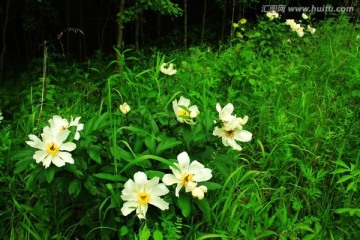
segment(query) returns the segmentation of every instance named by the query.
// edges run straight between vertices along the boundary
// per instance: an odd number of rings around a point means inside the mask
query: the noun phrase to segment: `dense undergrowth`
[[[359,114],[360,86],[360,37],[359,26],[348,22],[348,17],[343,16],[316,23],[315,34],[305,33],[302,38],[280,21],[263,19],[253,27],[246,23],[234,29],[234,37],[228,44],[217,47],[193,47],[185,51],[161,51],[153,48],[149,54],[129,49],[121,53],[121,62],[114,61],[115,57],[104,56],[100,53],[86,62],[70,64],[49,54],[46,59],[47,71],[43,78],[43,59],[35,60],[26,72],[7,74],[8,84],[1,89],[0,106],[4,117],[0,126],[0,203],[1,235],[8,239],[261,239],[356,239],[360,237],[359,185],[360,181],[360,118]],[[170,169],[179,154],[186,151],[192,160],[197,160],[212,171],[212,178],[203,184],[209,189],[202,201],[181,189],[179,197],[174,196],[174,186],[168,186],[170,192],[162,198],[169,203],[169,209],[162,211],[150,204],[145,219],[140,220],[134,213],[124,216],[121,209],[125,201],[121,197],[125,182],[133,178],[137,171],[145,172],[149,179],[171,173]],[[36,150],[25,143],[31,134],[39,136],[55,114],[68,119],[81,116],[80,122],[85,125],[71,154],[75,162],[58,168],[53,164],[48,168],[36,163],[33,157]],[[243,150],[237,151],[223,144],[220,138],[213,135],[214,128],[219,125],[219,117],[216,107],[217,102],[222,106],[232,102],[235,115],[250,117],[243,129],[252,133],[252,141],[240,143]],[[177,121],[171,102],[181,97],[187,98],[200,109],[194,126]],[[162,74],[159,67],[165,62],[172,62],[177,72],[173,75]],[[125,102],[129,104],[131,110],[124,115],[118,107]]]

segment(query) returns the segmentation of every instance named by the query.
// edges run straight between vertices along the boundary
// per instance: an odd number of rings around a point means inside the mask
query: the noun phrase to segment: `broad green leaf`
[[[191,200],[189,196],[189,194],[180,194],[179,198],[177,198],[177,202],[179,207],[180,208],[182,213],[184,217],[189,217],[191,212]]]
[[[155,230],[153,234],[153,236],[154,240],[163,240],[163,233],[162,235],[161,231],[157,230]]]
[[[72,180],[69,185],[68,190],[69,194],[75,197],[80,193],[82,184],[81,183],[80,179],[75,178],[75,179]]]
[[[100,164],[101,164],[100,149],[96,147],[91,147],[87,149],[88,152],[91,159]]]
[[[179,141],[178,141],[174,138],[165,138],[159,143],[156,149],[156,155],[159,155],[164,151],[168,149],[172,148],[181,144],[183,143]]]
[[[45,174],[48,184],[49,182],[50,184],[53,179],[55,175],[56,169],[54,166],[51,166],[45,170]]]

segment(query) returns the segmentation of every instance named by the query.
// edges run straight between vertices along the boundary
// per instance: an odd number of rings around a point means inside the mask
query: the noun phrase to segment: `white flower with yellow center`
[[[52,162],[56,167],[61,167],[68,163],[73,164],[74,160],[69,152],[73,151],[76,147],[76,143],[68,142],[64,143],[70,133],[67,129],[64,130],[55,135],[52,130],[48,127],[44,127],[43,133],[41,135],[42,141],[36,136],[32,134],[28,135],[31,141],[26,141],[27,144],[32,147],[38,149],[33,156],[37,163],[43,162],[42,163],[45,168],[49,167]]]
[[[124,216],[126,216],[136,209],[136,214],[140,219],[144,219],[148,208],[148,204],[154,205],[162,210],[169,209],[169,204],[159,197],[162,196],[169,192],[168,188],[162,183],[159,184],[159,177],[155,177],[149,180],[144,172],[138,172],[134,174],[134,181],[130,178],[125,184],[122,193],[121,197],[125,202],[120,210]]]
[[[84,124],[79,123],[80,117],[75,118],[74,120],[72,116],[71,115],[71,120],[69,124],[68,120],[57,115],[53,116],[49,121],[51,130],[52,130],[54,135],[56,135],[66,130],[68,130],[69,127],[75,126],[76,128],[74,139],[79,141],[80,135],[79,131],[83,130],[84,126]]]
[[[247,142],[251,141],[252,137],[252,133],[248,131],[244,130],[243,130],[241,125],[239,125],[239,126],[233,129],[228,129],[215,127],[215,128],[212,135],[220,137],[222,138],[222,142],[225,146],[229,146],[236,150],[241,151],[242,147],[241,146],[237,144],[237,141],[243,142]]]
[[[176,73],[177,71],[178,70],[174,69],[174,67],[172,63],[168,64],[167,63],[163,63],[160,67],[160,71],[165,74],[168,75],[172,75]]]
[[[193,125],[197,123],[193,121],[200,113],[197,106],[196,105],[190,106],[190,100],[185,98],[182,95],[179,100],[180,101],[175,100],[172,102],[173,106],[173,109],[176,117],[179,122],[184,123],[184,122],[188,124]]]
[[[120,111],[124,114],[127,114],[131,109],[129,105],[125,102],[119,106]]]
[[[207,168],[196,160],[190,163],[190,159],[187,152],[181,152],[177,157],[178,163],[173,163],[178,169],[171,167],[170,168],[174,174],[165,174],[162,180],[166,185],[170,185],[177,184],[175,191],[175,196],[179,198],[179,191],[184,187],[186,192],[190,192],[194,190],[198,182],[203,182],[208,180],[212,178],[211,170]]]

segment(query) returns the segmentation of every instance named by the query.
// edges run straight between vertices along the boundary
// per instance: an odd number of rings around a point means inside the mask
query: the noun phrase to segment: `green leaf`
[[[129,232],[129,231],[128,227],[124,226],[122,226],[120,230],[120,236],[124,236],[128,234]]]
[[[94,177],[96,177],[100,179],[111,181],[125,181],[128,179],[120,175],[115,175],[107,173],[96,173],[98,174],[93,174]]]
[[[145,144],[146,146],[149,150],[151,154],[155,154],[156,152],[156,142],[154,137],[150,135],[147,135],[145,138]]]
[[[45,175],[48,183],[51,183],[52,179],[53,180],[56,170],[56,168],[52,166],[51,167],[45,170]]]
[[[91,159],[100,164],[101,164],[100,149],[96,147],[91,147],[87,149],[88,152]]]
[[[163,240],[163,235],[159,230],[155,230],[153,234],[153,236],[154,240]]]
[[[146,225],[144,225],[144,226],[140,231],[140,235],[139,233],[140,237],[140,240],[147,240],[149,239],[151,234],[149,229],[148,229]]]
[[[204,217],[205,215],[206,220],[210,222],[211,220],[211,212],[210,205],[207,199],[205,198],[201,200],[197,200],[196,203],[203,213]]]
[[[351,175],[344,175],[346,176],[342,176],[337,182],[337,184],[342,183],[348,180],[353,178],[353,176]]]
[[[340,168],[338,169],[337,169],[330,173],[334,174],[337,174],[351,171],[348,169]]]
[[[184,217],[189,217],[191,212],[191,200],[188,194],[180,194],[179,198],[177,198],[177,202],[179,207],[180,208],[182,213]]]
[[[80,193],[82,184],[81,185],[81,181],[77,178],[76,178],[72,180],[69,185],[68,189],[68,193],[73,196],[76,197]]]
[[[181,144],[183,144],[179,141],[178,141],[174,138],[165,138],[164,140],[159,143],[156,149],[156,155],[158,155],[164,151],[168,149],[172,148]]]
[[[208,190],[212,190],[221,189],[222,187],[223,186],[217,183],[211,182],[201,182],[203,183],[199,183],[199,185],[203,185],[207,187]]]
[[[335,163],[336,164],[350,170],[350,168],[343,162],[344,161],[339,160],[335,161]]]

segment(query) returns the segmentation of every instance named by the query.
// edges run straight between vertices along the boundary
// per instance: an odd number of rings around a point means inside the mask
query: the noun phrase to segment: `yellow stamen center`
[[[182,173],[181,181],[184,186],[187,186],[188,184],[188,182],[192,182],[193,180],[193,174],[188,174],[184,173],[183,175]]]
[[[148,203],[150,200],[150,195],[146,192],[140,192],[140,194],[139,192],[137,196],[138,198],[138,203],[141,204],[148,204]]]
[[[178,112],[178,116],[182,117],[183,116],[189,116],[190,115],[188,111],[187,113],[187,111],[183,109],[179,109]]]
[[[59,146],[56,143],[52,142],[50,143],[48,143],[46,147],[46,150],[48,154],[55,155],[57,154],[59,150]]]
[[[225,134],[228,138],[233,138],[234,136],[234,131],[230,130],[231,131],[226,131]]]
[[[60,129],[60,131],[63,131],[67,129],[67,127],[65,126],[61,126]]]

